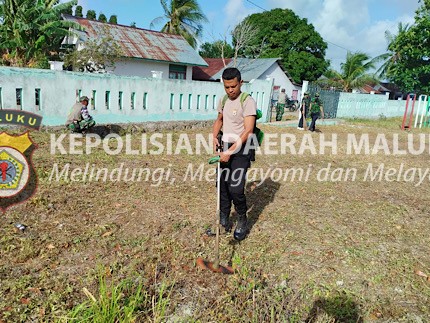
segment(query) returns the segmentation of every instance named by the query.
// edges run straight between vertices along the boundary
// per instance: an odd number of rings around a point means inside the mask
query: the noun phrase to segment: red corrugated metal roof
[[[381,92],[375,89],[370,85],[366,85],[368,84],[365,85],[360,88],[360,90],[362,93],[371,94],[369,93],[374,92],[376,94],[381,94]]]
[[[232,60],[231,58],[226,58],[225,61],[225,67],[224,64],[223,59],[219,58],[204,58],[204,59],[208,65],[208,67],[193,67],[193,79],[196,80],[217,80],[213,78],[213,76],[225,68]]]
[[[120,44],[126,57],[139,58],[151,60],[171,62],[189,65],[207,66],[207,64],[182,36],[170,34],[149,30],[127,26],[100,22],[68,15],[62,15],[65,20],[76,22],[84,28],[88,38],[100,38],[106,27],[116,42]],[[80,39],[80,41],[85,41],[85,39]]]

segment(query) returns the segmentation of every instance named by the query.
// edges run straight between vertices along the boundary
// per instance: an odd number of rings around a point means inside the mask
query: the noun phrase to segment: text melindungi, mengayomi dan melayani
[[[318,137],[313,137],[310,133],[299,136],[292,134],[267,134],[262,146],[257,150],[257,154],[302,154],[308,152],[312,154],[337,154],[339,149],[341,153],[352,154],[417,155],[430,152],[429,145],[430,139],[429,135],[421,134],[416,135],[410,134],[401,138],[396,133],[389,139],[383,134],[377,135],[372,142],[367,133],[359,136],[352,134],[347,135],[347,139],[339,148],[337,134],[326,136],[322,134]],[[108,155],[123,154],[136,155],[141,154],[170,155],[183,153],[213,155],[212,135],[197,134],[193,136],[186,134],[175,135],[169,134],[143,134],[138,140],[127,134],[124,139],[118,135],[112,134],[102,139],[96,135],[89,135],[85,137],[78,135],[72,135],[67,142],[66,135],[59,136],[51,135],[51,154],[89,154],[95,149],[101,149]],[[86,163],[85,167],[70,169],[70,163],[61,167],[55,162],[49,180],[92,181],[142,181],[151,182],[151,186],[158,186],[162,183],[173,184],[176,179],[172,174],[172,163],[166,167],[127,169],[123,163],[112,170],[105,168],[99,168],[94,164]],[[318,170],[312,164],[305,166],[294,166],[286,169],[265,165],[266,169],[253,167],[248,171],[247,176],[248,181],[258,181],[260,185],[270,178],[273,182],[286,181],[307,181],[313,178],[318,181],[330,181],[334,182],[359,180],[357,168],[335,168],[329,162],[326,167],[322,167]],[[415,167],[405,167],[404,163],[400,164],[398,168],[388,166],[383,163],[376,165],[370,162],[364,172],[363,181],[383,181],[390,182],[397,181],[414,182],[416,187],[420,185],[426,180],[430,181],[430,168],[423,169]],[[207,163],[196,165],[190,162],[185,171],[182,181],[216,181],[216,167],[208,167]],[[243,174],[231,174],[239,178]]]

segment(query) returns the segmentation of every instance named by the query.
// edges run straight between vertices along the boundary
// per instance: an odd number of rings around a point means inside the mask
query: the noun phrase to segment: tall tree
[[[109,19],[109,23],[113,24],[117,24],[117,15],[111,15]]]
[[[237,58],[246,51],[248,53],[244,56],[255,58],[259,58],[263,51],[266,38],[264,36],[259,44],[253,41],[259,35],[260,31],[259,27],[253,23],[249,20],[245,19],[236,26],[232,32],[232,36],[234,48],[233,62],[233,66],[237,66]]]
[[[64,10],[61,10],[61,14],[64,14],[73,15],[73,8],[71,7],[67,7],[69,8],[65,8]]]
[[[393,67],[399,56],[399,53],[394,51],[395,47],[396,38],[400,35],[407,32],[409,28],[409,24],[404,24],[400,22],[398,25],[398,29],[397,34],[393,34],[389,29],[385,33],[385,37],[387,41],[388,46],[387,47],[387,53],[378,56],[376,59],[383,62],[381,66],[377,72],[380,78],[385,78],[389,72],[392,67]]]
[[[244,20],[259,30],[257,34],[249,42],[238,54],[251,58],[255,56],[255,49],[263,46],[260,56],[262,58],[271,58],[280,57],[282,66],[287,71],[294,81],[299,83],[303,80],[313,81],[317,79],[327,70],[329,63],[325,58],[327,44],[320,35],[314,28],[312,24],[308,24],[307,20],[299,17],[292,11],[288,9],[273,9],[273,10],[251,15]]]
[[[330,70],[325,74],[326,78],[321,82],[327,83],[332,87],[334,87],[346,92],[351,92],[355,88],[359,88],[368,83],[377,82],[378,80],[374,74],[369,72],[375,68],[375,59],[371,59],[367,54],[359,52],[353,53],[347,52],[346,61],[341,64],[341,72],[334,70]]]
[[[98,19],[98,21],[106,23],[107,21],[107,17],[102,13],[100,13]]]
[[[86,18],[92,20],[96,20],[96,12],[93,10],[88,10],[86,14]]]
[[[61,19],[61,12],[77,4],[77,0],[70,1],[65,3],[59,3],[58,0],[5,0],[0,2],[0,16],[2,22],[0,25],[0,59],[2,64],[11,66],[38,67],[48,67],[48,60],[53,53],[58,52],[62,39],[69,34],[69,28],[82,29],[76,24]]]
[[[83,15],[83,10],[82,6],[78,5],[77,7],[76,5],[75,12],[74,16],[79,17],[81,17],[82,19]]]
[[[104,28],[97,39],[88,39],[83,45],[83,49],[79,50],[75,49],[64,57],[64,64],[76,71],[96,73],[105,73],[108,68],[114,68],[116,63],[123,54],[122,48],[119,43],[115,41],[108,28]]]
[[[234,50],[232,46],[225,41],[219,40],[216,41],[212,43],[206,42],[200,46],[200,48],[199,55],[205,58],[232,58],[234,55]]]
[[[430,0],[422,0],[420,8],[416,11],[414,24],[405,31],[397,35],[395,39],[389,44],[388,48],[389,52],[396,54],[391,63],[389,68],[386,72],[387,79],[399,86],[403,91],[421,93],[430,93]]]
[[[156,18],[150,23],[150,28],[164,20],[168,22],[162,27],[161,31],[166,33],[175,34],[183,36],[192,47],[196,49],[197,39],[202,34],[202,27],[201,23],[206,22],[207,20],[200,7],[197,0],[171,0],[167,3],[168,0],[160,0],[162,6],[165,13],[164,16]]]

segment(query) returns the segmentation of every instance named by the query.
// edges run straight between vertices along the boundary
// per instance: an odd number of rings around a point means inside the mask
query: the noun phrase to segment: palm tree
[[[407,32],[410,28],[409,24],[402,24],[401,21],[398,25],[398,31],[396,35],[392,34],[389,30],[385,31],[385,37],[388,43],[387,48],[388,52],[378,56],[374,60],[382,61],[384,62],[378,70],[377,69],[378,76],[382,78],[388,75],[391,68],[399,58],[398,48],[396,48],[396,41],[397,37]]]
[[[0,2],[0,19],[2,23],[0,25],[0,62],[4,65],[34,67],[47,67],[48,56],[55,52],[58,52],[63,37],[68,34],[70,27],[81,29],[76,24],[62,20],[61,13],[77,4],[77,0],[73,0],[65,3],[59,3],[58,0],[5,0]]]
[[[207,18],[202,12],[197,0],[170,0],[168,5],[167,0],[160,0],[162,6],[165,13],[164,16],[156,18],[151,22],[150,27],[151,29],[156,24],[163,20],[167,20],[167,22],[160,31],[165,33],[182,35],[192,47],[196,49],[197,42],[197,38],[201,35],[202,29],[201,23],[207,22]]]
[[[366,84],[379,81],[374,74],[370,74],[369,71],[375,68],[375,59],[371,59],[367,54],[359,52],[353,53],[348,52],[345,63],[341,63],[341,72],[331,69],[325,75],[326,79],[325,82],[328,82],[330,86],[338,88],[346,92],[351,92],[353,88],[358,88]]]

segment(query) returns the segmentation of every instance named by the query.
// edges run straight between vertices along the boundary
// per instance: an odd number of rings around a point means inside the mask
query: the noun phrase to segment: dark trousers
[[[246,215],[247,210],[247,206],[245,193],[246,175],[247,171],[250,166],[250,153],[244,154],[244,147],[239,151],[231,156],[228,163],[221,163],[220,188],[220,210],[222,214],[230,215],[232,203],[233,202],[236,212],[240,215]]]
[[[305,110],[305,112],[304,116],[302,112],[301,115],[298,126],[299,128],[303,128],[304,122],[306,122],[307,110]]]
[[[311,113],[311,118],[312,120],[310,125],[309,128],[310,131],[315,131],[316,120],[319,118],[320,114],[320,112],[313,112],[315,113]]]

